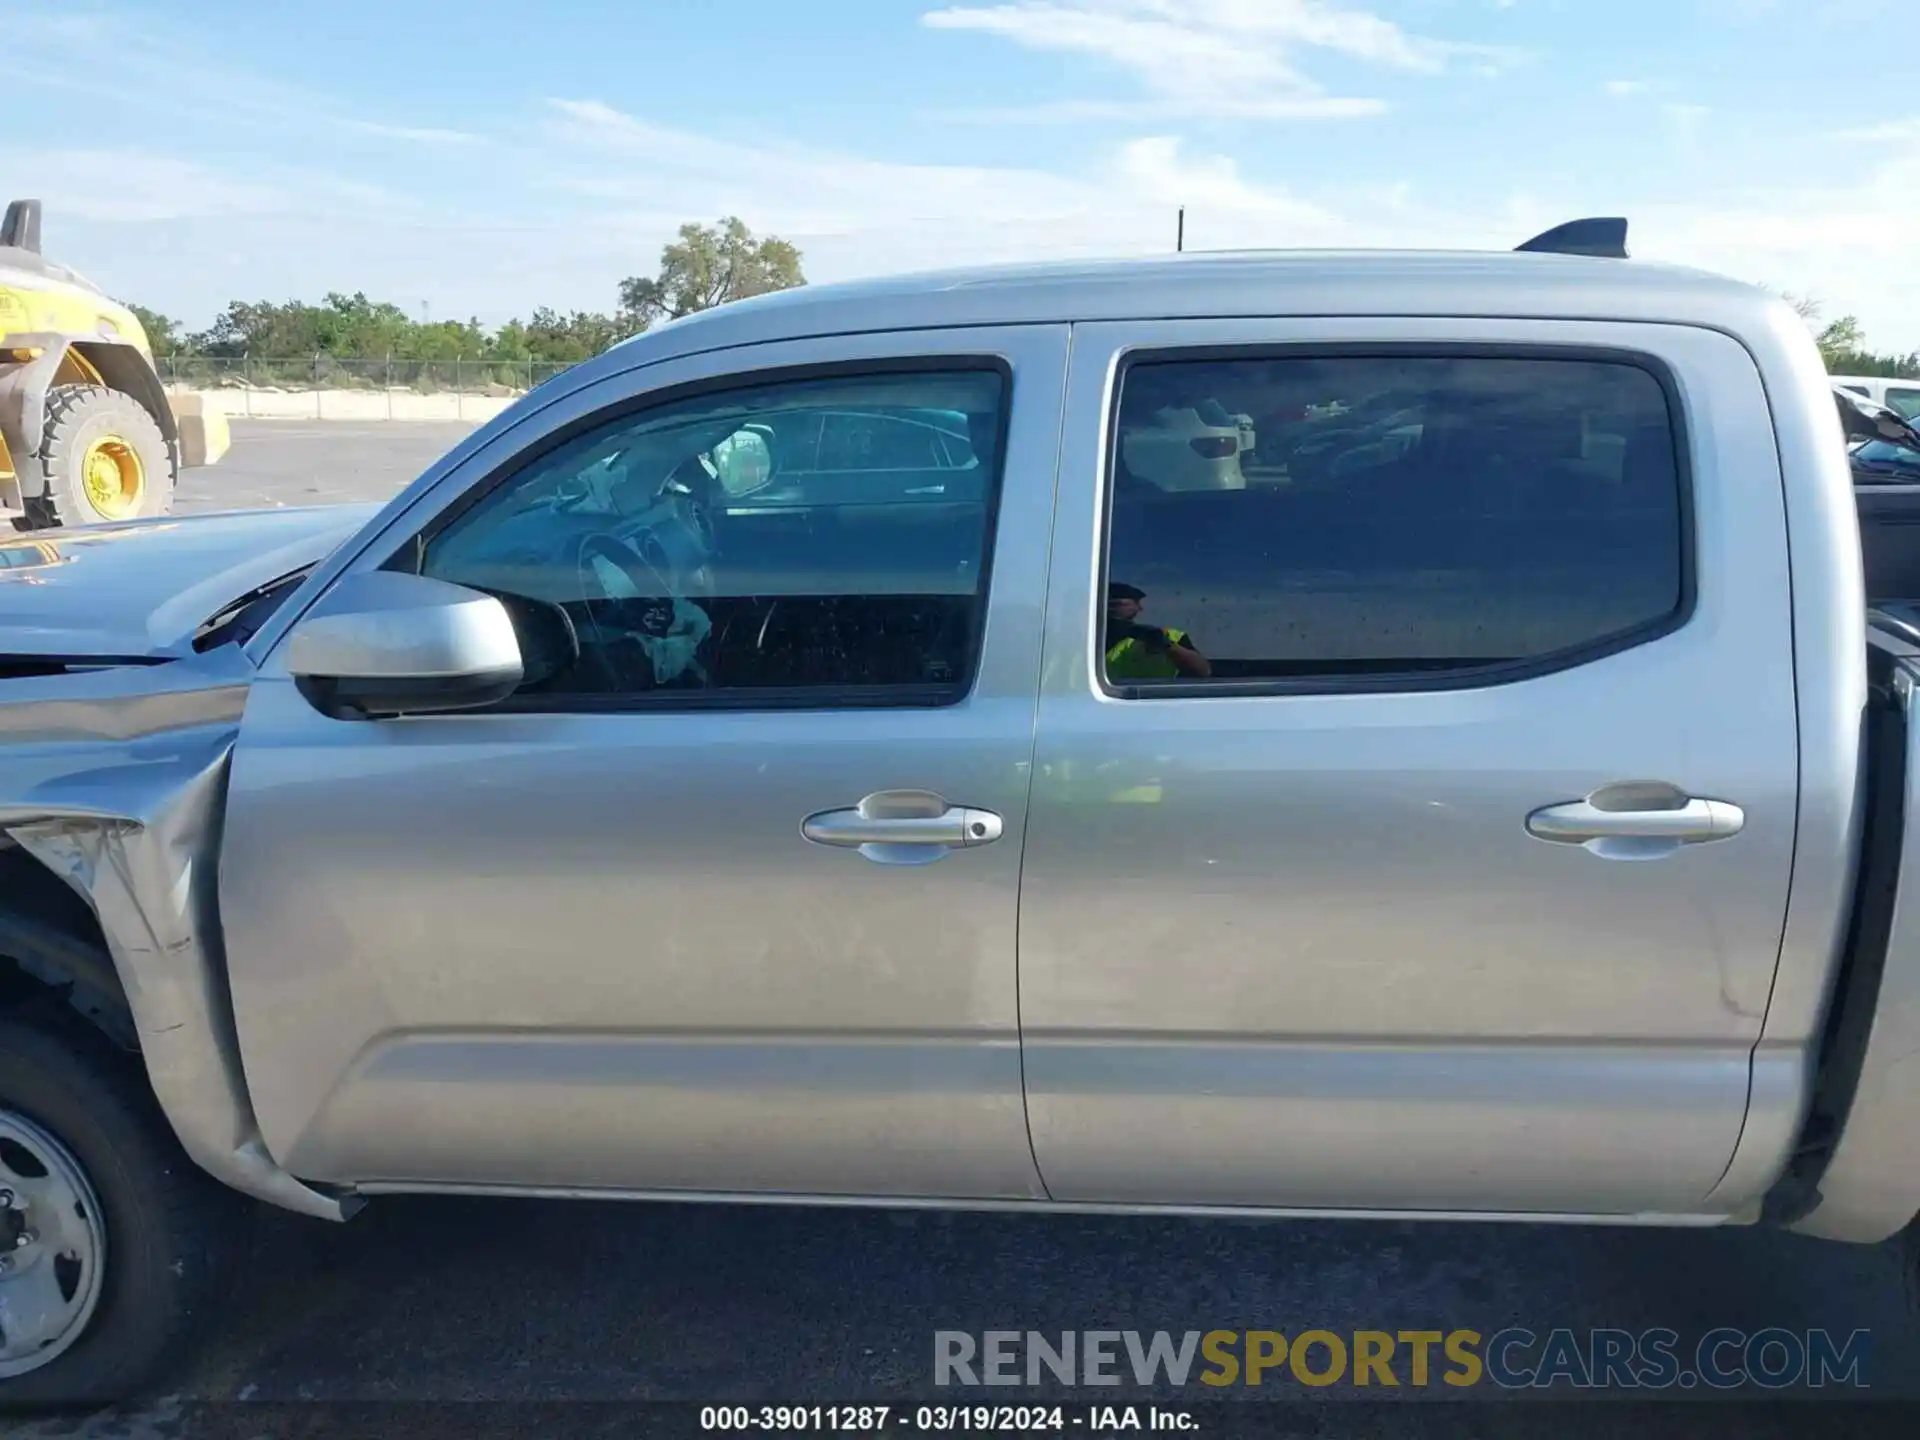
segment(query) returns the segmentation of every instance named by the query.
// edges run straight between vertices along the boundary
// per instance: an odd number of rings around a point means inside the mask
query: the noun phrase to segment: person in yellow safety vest
[[[1118,681],[1210,677],[1211,665],[1195,647],[1189,635],[1182,630],[1141,624],[1138,619],[1144,607],[1145,593],[1132,585],[1117,582],[1109,584],[1105,653],[1108,679]]]

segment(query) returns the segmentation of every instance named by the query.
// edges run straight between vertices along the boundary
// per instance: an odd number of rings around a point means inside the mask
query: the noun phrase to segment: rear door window
[[[1477,679],[1562,663],[1645,639],[1680,622],[1691,599],[1684,449],[1668,386],[1659,369],[1627,357],[1400,354],[1140,360],[1124,370],[1118,402],[1107,556],[1106,681],[1129,694],[1134,687],[1308,682],[1318,688]],[[1151,450],[1130,440],[1164,433],[1168,408],[1211,414],[1215,408],[1254,417],[1259,449],[1215,467],[1128,464]]]

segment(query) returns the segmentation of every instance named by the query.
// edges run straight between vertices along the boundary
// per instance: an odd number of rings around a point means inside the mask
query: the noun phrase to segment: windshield
[[[1852,453],[1855,464],[1907,472],[1920,479],[1920,451],[1883,440],[1870,440],[1856,447]]]

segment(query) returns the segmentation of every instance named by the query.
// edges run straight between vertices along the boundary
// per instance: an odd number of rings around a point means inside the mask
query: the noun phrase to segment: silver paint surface
[[[1759,375],[1745,351],[1721,334],[1684,327],[1497,320],[1301,320],[1086,324],[1075,329],[1021,918],[1021,1000],[1029,1112],[1040,1171],[1056,1200],[1444,1209],[1682,1211],[1702,1206],[1731,1160],[1746,1115],[1749,1067],[1774,980],[1794,841],[1797,748],[1788,559],[1778,461]],[[1687,624],[1662,638],[1555,674],[1482,688],[1402,693],[1112,700],[1093,683],[1101,458],[1117,359],[1131,347],[1387,340],[1605,346],[1654,356],[1671,366],[1691,416],[1698,600]],[[1742,834],[1627,865],[1525,833],[1533,810],[1629,782],[1662,782],[1745,809]]]
[[[1832,407],[1812,344],[1787,308],[1743,286],[1663,267],[1547,256],[1211,256],[885,280],[771,296],[659,328],[550,383],[468,438],[372,519],[218,518],[122,528],[31,582],[0,580],[0,651],[184,654],[194,626],[232,595],[318,559],[317,571],[249,646],[150,668],[10,681],[0,688],[0,823],[94,901],[129,989],[160,1099],[197,1162],[259,1195],[324,1214],[338,1203],[290,1177],[397,1188],[874,1197],[1292,1211],[1744,1216],[1790,1154],[1847,918],[1858,833],[1864,669],[1857,530]],[[1112,364],[1127,345],[1419,338],[1626,345],[1673,364],[1694,431],[1701,598],[1691,623],[1659,641],[1536,681],[1448,693],[1113,702],[1091,685],[1099,469]],[[294,693],[276,649],[338,573],[375,567],[441,509],[557,429],[654,388],[777,365],[943,353],[1010,356],[1015,414],[982,672],[967,702],[939,711],[429,717],[370,725],[324,719]],[[1525,836],[1527,813],[1622,781],[1663,781],[1743,807],[1742,834],[1633,866]],[[799,822],[882,789],[922,789],[1005,818],[1001,842],[902,867],[805,842]],[[1894,1160],[1869,1125],[1844,1177]],[[1912,1113],[1890,1081],[1885,1115]],[[1888,965],[1911,984],[1910,946]]]
[[[369,724],[323,718],[287,682],[279,653],[265,659],[236,748],[220,899],[234,953],[233,994],[250,1085],[270,1151],[296,1173],[329,1180],[1043,1198],[1029,1147],[1021,1081],[1015,954],[1020,868],[1067,331],[1060,325],[781,344],[676,363],[594,385],[554,407],[545,423],[561,425],[654,386],[783,366],[899,356],[1004,356],[1013,366],[1012,410],[980,674],[964,702],[939,708],[417,717]],[[934,864],[895,865],[805,839],[802,821],[884,790],[914,790],[1003,817],[1002,841],[937,852]],[[518,435],[483,446],[351,566],[375,568],[428,515],[524,447]]]
[[[0,688],[0,742],[6,757],[0,828],[90,903],[99,920],[132,1011],[144,1062],[156,1096],[189,1156],[216,1177],[262,1199],[321,1218],[344,1219],[342,1202],[300,1183],[277,1166],[262,1147],[239,1062],[227,996],[225,956],[213,889],[227,764],[251,669],[236,648],[225,648],[171,664],[14,680]]]
[[[195,630],[234,598],[309,566],[358,531],[379,507],[357,504],[303,508],[283,508],[149,519],[0,537],[0,608],[0,655],[190,655]]]

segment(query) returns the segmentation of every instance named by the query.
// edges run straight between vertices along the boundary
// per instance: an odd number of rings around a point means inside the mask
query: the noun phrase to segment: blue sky
[[[311,7],[180,0],[0,0],[9,96],[0,120],[0,190],[46,198],[48,248],[118,294],[201,325],[229,298],[276,299],[358,289],[434,315],[500,320],[538,305],[608,309],[621,276],[646,272],[678,222],[732,213],[800,243],[814,280],[959,263],[1164,250],[1184,203],[1190,247],[1363,245],[1503,247],[1575,214],[1627,213],[1636,251],[1820,297],[1831,313],[1856,312],[1880,348],[1920,349],[1920,99],[1910,81],[1920,28],[1911,0],[810,0],[332,0]]]

